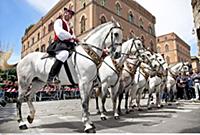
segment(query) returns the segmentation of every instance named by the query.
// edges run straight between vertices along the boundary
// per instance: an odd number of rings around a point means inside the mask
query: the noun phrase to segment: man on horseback
[[[51,55],[55,56],[56,60],[51,69],[49,73],[48,79],[47,82],[50,86],[52,84],[56,84],[60,83],[60,81],[57,77],[63,64],[63,62],[66,70],[66,71],[70,69],[69,68],[67,64],[67,60],[70,55],[70,54],[76,45],[75,42],[78,42],[71,28],[70,29],[69,21],[75,13],[75,12],[69,9],[65,8],[64,7],[64,11],[63,15],[58,18],[54,23],[54,33],[55,31],[54,41],[47,49],[47,53],[49,53]],[[70,78],[71,74],[69,73],[68,76],[70,80]],[[69,75],[70,74],[70,77]],[[72,82],[73,84],[73,81]]]

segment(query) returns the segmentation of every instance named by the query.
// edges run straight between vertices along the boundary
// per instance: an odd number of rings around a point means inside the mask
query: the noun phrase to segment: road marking
[[[169,111],[182,112],[191,112],[193,110],[185,109],[160,109],[163,111],[168,111],[171,112]],[[158,109],[158,111],[159,111],[159,110]]]
[[[63,120],[66,121],[81,121],[81,119],[75,116],[59,116],[58,118]]]

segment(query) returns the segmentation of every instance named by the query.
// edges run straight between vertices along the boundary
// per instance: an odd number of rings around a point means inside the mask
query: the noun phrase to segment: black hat
[[[75,13],[73,10],[69,9],[68,10],[65,6],[64,11],[70,12],[69,13],[72,15],[76,14]]]

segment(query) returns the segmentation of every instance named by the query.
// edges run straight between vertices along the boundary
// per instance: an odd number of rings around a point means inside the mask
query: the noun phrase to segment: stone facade
[[[178,62],[191,62],[190,51],[190,46],[186,43],[174,33],[171,33],[157,37],[156,42],[157,40],[157,52],[161,53],[164,57],[167,63],[170,64],[174,64]]]
[[[198,0],[192,0],[192,4],[191,2],[193,10],[193,12],[194,22],[197,35],[198,41],[197,40],[198,46],[198,56],[200,56],[200,1]]]
[[[150,48],[155,51],[156,50],[156,46],[155,25],[156,21],[155,17],[135,1],[131,0],[60,0],[51,10],[34,25],[33,25],[26,30],[25,34],[22,38],[22,50],[21,54],[22,58],[29,53],[35,51],[45,51],[49,44],[52,43],[54,35],[53,27],[53,23],[56,19],[63,11],[64,7],[70,8],[76,12],[75,16],[73,17],[71,23],[76,36],[81,40],[91,30],[95,27],[107,21],[111,20],[112,16],[120,23],[123,29],[124,40],[126,40],[133,36],[133,35],[139,37],[143,40],[145,46]]]

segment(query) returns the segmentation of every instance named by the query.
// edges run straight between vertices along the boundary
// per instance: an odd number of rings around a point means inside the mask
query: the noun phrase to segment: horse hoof
[[[116,120],[119,120],[121,118],[118,116],[114,116],[115,121]]]
[[[96,133],[96,130],[94,129],[88,129],[84,131],[86,132],[84,133]]]
[[[152,110],[152,108],[150,107],[146,108],[149,110]]]
[[[124,113],[129,114],[129,110],[125,110],[127,111]]]
[[[101,117],[101,121],[102,119],[103,121],[108,119],[105,117]]]
[[[29,116],[31,115],[28,115],[27,119],[30,124],[32,123],[34,119]]]
[[[87,133],[96,133],[95,127],[94,124],[91,124],[92,128],[88,129],[85,129],[84,132]]]
[[[170,103],[168,103],[168,106],[172,106],[172,104]]]
[[[96,128],[94,124],[92,124],[94,123],[90,124],[93,128]]]
[[[96,114],[98,114],[98,115],[102,113],[99,111],[98,110]]]
[[[21,130],[25,130],[29,128],[27,127],[26,124],[22,125],[20,125],[19,128]]]
[[[140,109],[139,107],[138,111],[142,111],[141,107]]]

